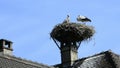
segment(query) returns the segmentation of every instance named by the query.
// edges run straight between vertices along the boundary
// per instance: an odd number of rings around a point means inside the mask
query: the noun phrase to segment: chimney
[[[62,43],[61,46],[61,50],[60,48],[61,52],[61,59],[62,63],[60,64],[62,64],[62,68],[71,68],[72,64],[73,66],[74,61],[78,59],[78,54],[77,49],[78,51],[78,46],[77,45],[70,42],[68,43]],[[74,41],[74,43],[75,43],[75,42]]]
[[[12,42],[8,40],[4,39],[0,39],[0,55],[12,55],[12,50],[13,52],[12,46]]]
[[[61,63],[60,67],[61,66],[60,68],[72,68],[73,65],[76,60],[78,60],[78,49],[82,41],[85,41],[91,38],[95,32],[94,27],[86,25],[87,24],[84,24],[76,22],[72,22],[68,21],[70,22],[66,22],[62,21],[64,22],[60,24],[58,24],[55,26],[50,34],[51,37],[57,46],[60,50],[61,54]]]

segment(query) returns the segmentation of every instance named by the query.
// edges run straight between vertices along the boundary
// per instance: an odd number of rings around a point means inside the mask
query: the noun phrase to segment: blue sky
[[[96,31],[95,35],[93,36],[93,40],[92,40],[89,42],[83,42],[81,45],[81,46],[78,51],[79,52],[78,54],[79,58],[93,55],[102,51],[105,51],[110,49],[114,52],[118,54],[120,54],[120,49],[119,51],[120,45],[119,47],[120,43],[120,17],[120,1],[118,0],[0,0],[0,38],[2,38],[10,40],[14,42],[13,45],[14,50],[13,52],[15,56],[24,58],[30,60],[45,64],[52,65],[57,64],[61,62],[60,57],[60,52],[59,50],[53,41],[50,37],[50,35],[49,35],[51,31],[55,25],[60,23],[65,19],[67,14],[71,15],[70,16],[70,20],[73,22],[75,22],[78,15],[84,15],[88,17],[92,20],[92,22],[87,24],[94,26]]]

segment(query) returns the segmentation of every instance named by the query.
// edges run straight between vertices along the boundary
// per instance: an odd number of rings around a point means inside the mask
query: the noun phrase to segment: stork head
[[[68,18],[71,16],[67,15],[67,19]]]

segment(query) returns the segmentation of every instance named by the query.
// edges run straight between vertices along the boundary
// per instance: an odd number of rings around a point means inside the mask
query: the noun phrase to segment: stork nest
[[[92,27],[94,26],[89,26],[84,24],[76,23],[61,23],[63,24],[59,24],[55,26],[50,34],[50,35],[53,39],[58,41],[61,42],[79,42],[87,40],[91,38],[95,32],[94,28]]]

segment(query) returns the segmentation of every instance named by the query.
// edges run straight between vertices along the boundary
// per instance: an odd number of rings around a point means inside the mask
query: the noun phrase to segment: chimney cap
[[[9,43],[14,43],[12,41],[5,39],[0,39],[0,41],[5,41]]]

